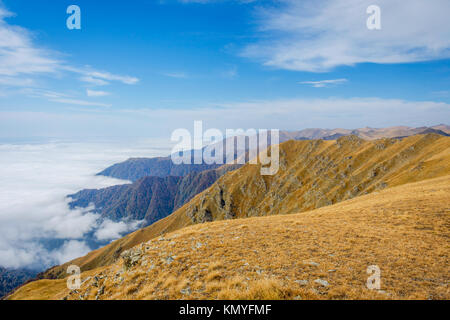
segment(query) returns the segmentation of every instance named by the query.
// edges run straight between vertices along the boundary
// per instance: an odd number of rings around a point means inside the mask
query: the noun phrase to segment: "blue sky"
[[[75,138],[168,137],[173,130],[180,127],[191,128],[193,120],[205,120],[206,126],[222,128],[251,127],[297,130],[308,127],[347,127],[405,125],[416,126],[448,123],[450,112],[450,25],[447,16],[450,11],[450,3],[445,0],[420,1],[380,0],[382,30],[368,30],[364,24],[368,16],[365,10],[373,1],[335,0],[313,1],[231,1],[186,0],[182,1],[106,1],[0,0],[0,140],[41,138]],[[82,30],[68,30],[66,26],[66,9],[71,3],[81,7]]]

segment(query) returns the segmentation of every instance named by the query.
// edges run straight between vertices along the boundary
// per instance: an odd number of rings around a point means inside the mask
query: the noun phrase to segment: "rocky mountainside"
[[[74,260],[65,265],[53,268],[45,272],[42,276],[47,278],[64,277],[67,264],[75,264],[87,270],[110,264],[117,260],[123,251],[166,233],[174,231],[190,225],[212,221],[303,212],[335,204],[340,202],[395,186],[450,174],[450,138],[435,134],[417,135],[402,139],[383,139],[367,141],[352,135],[339,138],[335,141],[320,140],[298,141],[289,141],[280,145],[280,169],[275,176],[260,176],[260,165],[247,164],[237,170],[229,172],[217,180],[214,184],[167,217],[145,228],[139,230],[83,257]]]
[[[65,279],[35,281],[17,290],[9,299],[65,299],[69,300],[152,299],[238,299],[248,300],[263,299],[440,299],[449,300],[448,248],[450,204],[450,174],[442,177],[388,188],[323,208],[296,214],[218,221],[207,224],[196,224],[141,243],[127,251],[113,264],[85,272],[81,275],[82,285],[79,290],[68,291]],[[370,289],[365,285],[374,267],[381,271],[381,288]],[[425,162],[423,171],[440,165],[441,154],[437,153]]]
[[[32,271],[24,269],[8,269],[0,267],[0,298],[7,294],[16,287],[21,285],[27,281],[32,279],[36,276],[37,272]]]
[[[80,207],[85,208],[92,204],[96,205],[93,212],[100,213],[102,217],[117,221],[130,219],[133,220],[144,220],[144,226],[149,225],[167,216],[174,211],[190,200],[197,194],[201,192],[210,186],[222,175],[229,171],[237,168],[237,165],[227,165],[219,169],[209,170],[198,172],[194,171],[183,177],[171,176],[162,177],[152,176],[143,177],[132,184],[119,185],[97,190],[98,189],[88,189],[69,196],[72,200],[69,204],[70,208]]]

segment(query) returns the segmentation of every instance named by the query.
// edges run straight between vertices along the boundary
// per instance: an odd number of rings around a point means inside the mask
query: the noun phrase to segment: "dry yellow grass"
[[[151,240],[138,246],[143,254],[138,264],[125,272],[119,260],[111,265],[83,274],[83,279],[94,274],[104,277],[96,287],[92,287],[92,279],[86,281],[78,292],[70,294],[69,290],[65,289],[63,280],[43,280],[26,285],[13,294],[9,299],[80,299],[95,299],[100,287],[104,286],[104,292],[98,299],[450,299],[449,285],[450,219],[450,175],[442,177],[390,188],[333,205],[297,214],[247,218],[193,225]],[[367,289],[366,282],[368,275],[365,270],[371,265],[378,265],[381,270],[381,291]],[[329,285],[323,286],[315,280],[327,281]]]
[[[302,212],[333,204],[382,189],[450,174],[450,138],[432,134],[407,137],[403,140],[385,139],[366,141],[353,136],[341,138],[336,141],[313,140],[309,141],[289,141],[280,145],[280,170],[275,176],[261,176],[259,165],[246,165],[240,169],[227,174],[176,212],[146,228],[137,231],[106,246],[68,263],[51,269],[45,273],[47,278],[66,277],[65,271],[68,265],[73,264],[79,265],[84,271],[114,263],[118,259],[121,252],[166,233],[181,229],[190,225],[203,222],[207,212],[213,220],[294,213]]]

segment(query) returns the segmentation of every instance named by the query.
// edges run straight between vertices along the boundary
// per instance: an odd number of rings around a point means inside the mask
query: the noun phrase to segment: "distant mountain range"
[[[343,136],[354,135],[366,140],[372,140],[382,138],[401,138],[418,134],[434,133],[446,136],[450,136],[450,126],[443,124],[431,127],[422,127],[414,128],[403,126],[399,126],[384,128],[338,129],[306,129],[298,131],[280,131],[280,135],[279,139],[280,143],[290,140],[308,140],[312,139],[335,140]],[[97,175],[101,175],[135,182],[139,179],[148,176],[162,177],[173,176],[184,176],[192,172],[199,172],[218,168],[221,165],[196,164],[185,164],[177,165],[173,164],[171,157],[160,157],[156,158],[132,158],[126,161],[119,163],[107,168]],[[226,142],[223,142],[225,150]],[[244,151],[248,151],[247,145]]]
[[[334,140],[340,137],[350,135],[354,135],[366,140],[371,140],[383,138],[400,138],[418,134],[434,133],[446,136],[450,136],[450,126],[443,124],[432,126],[433,127],[416,127],[398,126],[383,128],[370,128],[370,127],[355,129],[344,129],[340,128],[334,129],[324,129],[316,128],[290,132],[288,131],[282,131],[280,134],[280,138],[281,142],[289,140],[321,139],[326,140]]]
[[[132,184],[119,185],[97,190],[95,189],[87,189],[68,196],[73,199],[69,204],[71,209],[78,207],[86,208],[91,204],[95,205],[94,212],[100,213],[102,217],[117,221],[130,219],[135,220],[144,220],[143,226],[151,224],[167,216],[174,211],[190,200],[197,194],[203,191],[209,187],[219,178],[224,174],[239,167],[239,165],[226,165],[220,168],[198,172],[202,168],[207,168],[207,165],[195,167],[186,165],[180,165],[183,167],[178,170],[168,171],[164,173],[158,169],[154,170],[152,166],[148,169],[153,172],[157,172],[164,177],[156,176],[146,176],[138,180]],[[150,163],[157,163],[156,168],[164,161],[157,159],[148,159],[147,165]],[[176,173],[180,174],[191,171],[193,167],[193,171],[184,176],[172,176],[168,173]]]

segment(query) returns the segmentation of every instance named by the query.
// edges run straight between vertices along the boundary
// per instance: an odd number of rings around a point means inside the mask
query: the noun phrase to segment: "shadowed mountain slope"
[[[24,269],[9,269],[0,267],[0,298],[9,293],[13,289],[18,286],[35,277],[37,272]]]
[[[85,208],[92,204],[95,206],[94,212],[100,213],[102,217],[117,221],[125,220],[129,219],[134,220],[144,220],[144,226],[149,225],[167,216],[198,194],[210,186],[222,175],[228,171],[233,170],[239,167],[238,165],[226,165],[221,168],[199,172],[192,172],[183,177],[170,176],[162,177],[149,176],[142,178],[131,184],[119,185],[101,189],[87,189],[68,196],[73,200],[68,204],[72,209],[78,207]]]
[[[195,165],[193,164],[185,164],[175,165],[170,157],[160,157],[156,158],[132,158],[124,162],[112,166],[102,171],[97,175],[103,175],[125,180],[136,181],[141,178],[147,176],[163,177],[172,176],[184,176],[192,172],[199,172],[220,167],[220,165],[212,164],[214,165],[202,164]]]
[[[347,136],[334,141],[315,140],[309,141],[289,141],[280,145],[280,169],[275,176],[260,176],[260,166],[247,164],[237,170],[229,172],[216,181],[211,187],[194,197],[191,201],[167,217],[146,228],[141,229],[71,262],[48,270],[42,276],[47,278],[64,277],[67,265],[74,264],[79,265],[83,271],[110,264],[117,260],[123,251],[148,240],[193,224],[219,220],[302,212],[330,205],[359,196],[390,187],[442,176],[450,174],[450,138],[434,134],[412,136],[404,139],[385,139],[366,141],[354,136]]]

